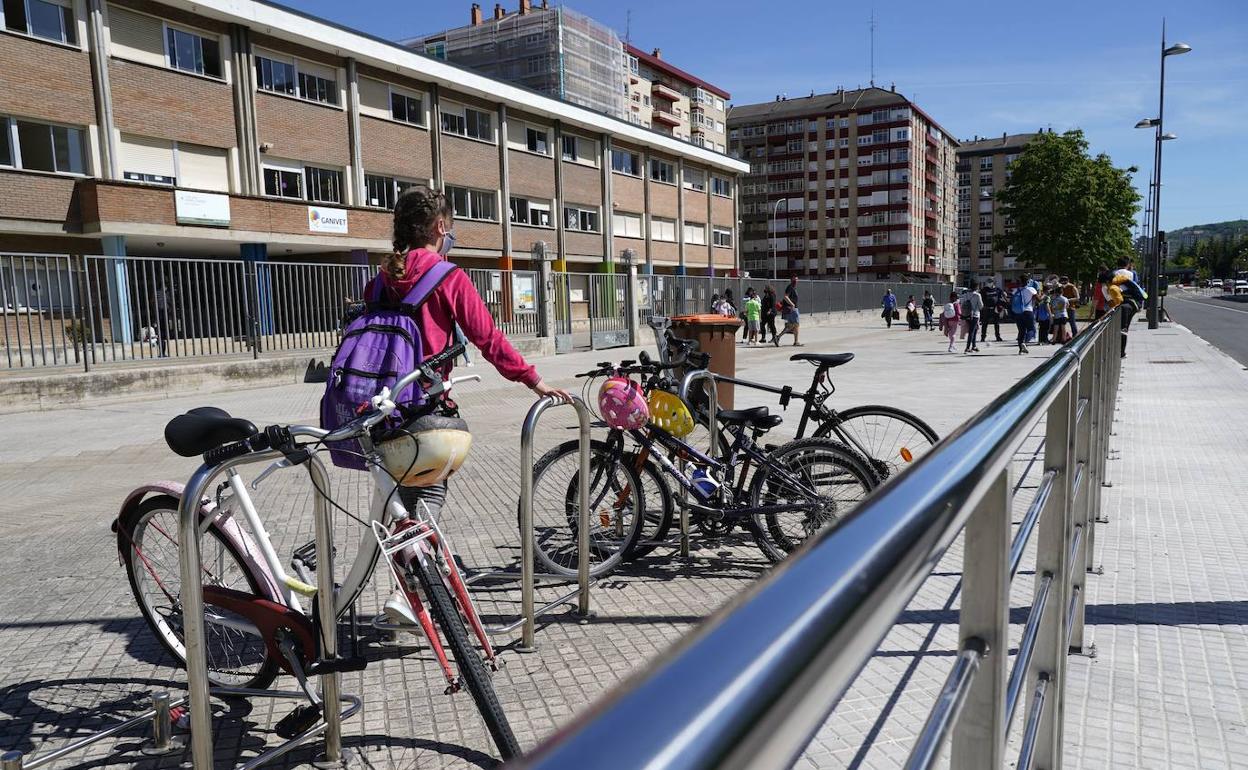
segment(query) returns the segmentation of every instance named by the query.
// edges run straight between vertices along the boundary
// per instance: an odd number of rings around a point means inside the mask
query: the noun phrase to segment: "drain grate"
[[[1190,360],[1182,359],[1160,359],[1156,360],[1150,360],[1149,363],[1154,364],[1187,364],[1194,363]]]

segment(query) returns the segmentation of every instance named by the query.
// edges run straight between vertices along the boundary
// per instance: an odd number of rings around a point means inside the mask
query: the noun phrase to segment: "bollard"
[[[330,492],[330,480],[319,457],[314,454],[307,463],[309,474],[316,490],[314,501],[314,532],[316,553],[318,562],[316,602],[320,617],[328,620],[321,623],[321,658],[333,660],[337,657],[337,626],[334,602],[335,598],[331,512],[326,497]],[[336,672],[321,675],[322,699],[326,706],[322,711],[322,718],[325,724],[325,752],[322,761],[318,761],[318,766],[333,766],[343,764],[341,744],[340,675]]]
[[[5,751],[0,757],[0,770],[21,770],[24,766],[24,756],[22,752],[17,750]]]
[[[172,730],[170,710],[170,697],[168,691],[153,692],[152,699],[153,714],[152,719],[152,743],[143,749],[144,754],[157,754],[169,751],[172,747]]]

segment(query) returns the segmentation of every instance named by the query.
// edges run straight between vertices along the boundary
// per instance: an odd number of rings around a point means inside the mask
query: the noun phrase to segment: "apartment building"
[[[746,164],[606,115],[510,85],[280,6],[246,0],[28,0],[3,4],[0,19],[0,251],[359,261],[390,248],[390,208],[399,192],[416,183],[439,185],[449,192],[456,213],[457,261],[472,267],[521,266],[539,241],[572,269],[595,269],[618,260],[628,250],[655,272],[721,272],[735,267],[737,178]]]
[[[900,277],[951,280],[956,270],[956,210],[955,185],[956,141],[917,105],[891,89],[873,87],[791,99],[779,96],[772,102],[731,107],[727,118],[731,154],[751,164],[740,193],[743,268],[755,274],[797,274],[856,280],[896,279]]]
[[[629,121],[722,153],[726,148],[726,104],[730,94],[664,61],[657,47],[650,54],[628,44],[625,49],[628,74],[628,109],[626,117]]]
[[[1000,285],[1017,280],[1024,270],[1011,251],[996,248],[993,237],[1009,231],[1012,226],[1010,219],[1000,211],[995,196],[1005,185],[1010,176],[1009,165],[1037,134],[1031,133],[1010,135],[1003,133],[1000,137],[982,138],[977,136],[961,143],[957,153],[958,214],[958,274],[964,283],[991,278]]]

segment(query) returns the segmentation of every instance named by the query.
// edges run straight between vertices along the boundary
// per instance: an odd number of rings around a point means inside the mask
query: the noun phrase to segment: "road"
[[[1171,319],[1187,327],[1199,336],[1244,366],[1248,368],[1248,302],[1236,302],[1227,297],[1205,297],[1181,290],[1172,293],[1166,297],[1166,307]]]

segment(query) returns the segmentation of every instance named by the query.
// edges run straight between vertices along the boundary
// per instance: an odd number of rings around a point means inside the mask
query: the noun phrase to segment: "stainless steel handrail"
[[[950,682],[972,679],[964,710],[953,730],[955,766],[967,755],[970,736],[987,736],[979,758],[967,760],[967,767],[1000,767],[1003,763],[1009,580],[1008,485],[1003,484],[1012,456],[1050,406],[1051,467],[1059,470],[1061,491],[1050,499],[1037,558],[1066,562],[1074,523],[1088,527],[1097,504],[1086,490],[1100,487],[1086,483],[1080,506],[1070,493],[1077,460],[1103,470],[1103,456],[1091,457],[1090,430],[1107,431],[1118,365],[1116,313],[1096,323],[949,436],[934,449],[881,488],[836,528],[818,533],[803,550],[733,600],[661,658],[530,755],[522,765],[537,768],[708,768],[777,767],[792,764],[971,517],[995,535],[973,547],[968,538],[966,559],[989,552],[990,569],[977,571],[977,578],[991,577],[992,586],[972,586],[969,574],[962,609],[965,634],[968,606],[981,617],[991,615],[992,634],[977,676],[968,671]],[[1077,541],[1052,602],[1069,600],[1067,614],[1051,613],[1059,640],[1074,641],[1072,630],[1081,625],[1083,566],[1088,538]],[[1053,627],[1044,624],[1034,665],[1037,675],[1051,676]],[[1080,396],[1097,398],[1091,419],[1074,424]],[[1049,726],[1056,706],[1034,718]],[[1060,680],[1048,701],[1060,703]]]

